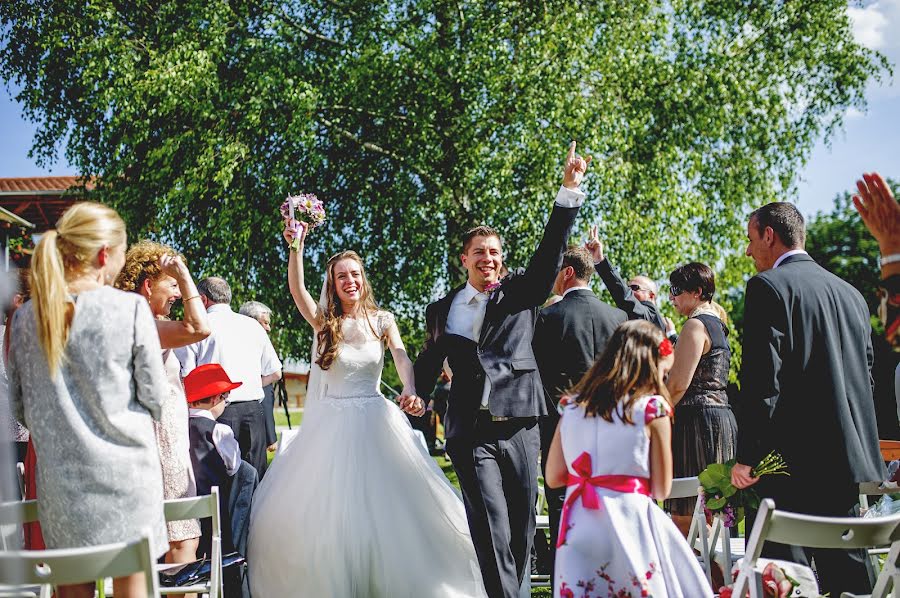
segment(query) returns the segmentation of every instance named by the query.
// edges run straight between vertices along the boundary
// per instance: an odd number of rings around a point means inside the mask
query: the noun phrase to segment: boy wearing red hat
[[[192,370],[184,380],[185,393],[189,405],[189,425],[191,458],[195,475],[198,495],[208,495],[213,486],[223,487],[229,478],[235,475],[241,464],[240,447],[230,427],[215,422],[226,406],[226,400],[231,390],[240,386],[242,382],[232,382],[220,364],[204,364]]]

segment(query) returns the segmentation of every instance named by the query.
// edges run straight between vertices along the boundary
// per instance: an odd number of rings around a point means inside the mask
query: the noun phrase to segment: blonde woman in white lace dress
[[[314,353],[303,423],[296,439],[274,461],[254,496],[249,537],[250,584],[254,596],[408,598],[484,596],[484,591],[462,501],[414,435],[405,415],[379,392],[385,345],[390,349],[404,387],[399,403],[409,413],[420,414],[425,406],[415,393],[412,367],[392,315],[376,307],[359,255],[349,250],[328,260],[326,284],[321,305],[304,288],[302,258],[305,229],[301,229],[299,252],[289,252],[289,286],[298,309],[315,330],[318,347]]]

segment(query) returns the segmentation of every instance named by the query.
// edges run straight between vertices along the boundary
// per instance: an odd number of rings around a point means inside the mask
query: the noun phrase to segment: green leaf
[[[709,500],[707,500],[706,504],[709,509],[713,511],[716,511],[724,508],[728,501],[726,497],[720,497]]]

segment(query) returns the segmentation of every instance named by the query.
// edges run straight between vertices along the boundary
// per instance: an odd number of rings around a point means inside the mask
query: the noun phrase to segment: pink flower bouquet
[[[294,240],[290,244],[291,250],[298,250],[301,223],[306,224],[308,228],[314,228],[323,224],[326,218],[323,202],[313,194],[300,194],[287,197],[280,207],[280,210],[286,229],[292,231]]]

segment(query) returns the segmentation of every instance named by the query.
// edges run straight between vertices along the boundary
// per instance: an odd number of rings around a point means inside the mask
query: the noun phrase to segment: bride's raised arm
[[[308,229],[308,225],[300,221],[296,236],[300,247],[295,251],[289,249],[288,276],[289,289],[295,304],[303,317],[313,328],[317,333],[321,328],[324,320],[318,309],[318,303],[307,290],[304,279],[303,255],[305,239]],[[290,246],[295,237],[295,232],[290,228],[286,228],[283,234]]]
[[[414,416],[421,416],[425,411],[424,401],[416,395],[414,370],[413,364],[408,355],[398,329],[396,322],[391,316],[386,333],[386,339],[387,345],[391,352],[396,369],[403,385],[403,389],[399,398],[400,408]]]

